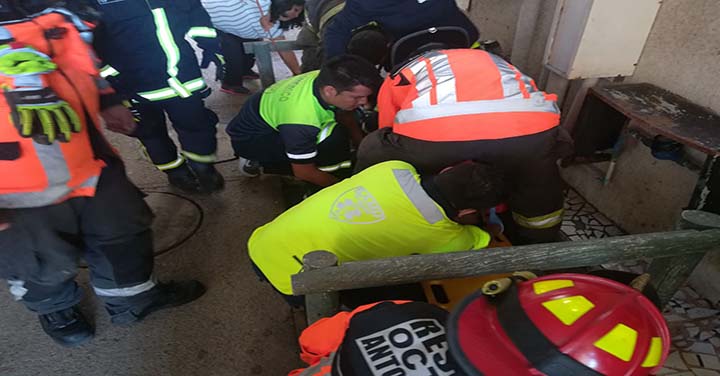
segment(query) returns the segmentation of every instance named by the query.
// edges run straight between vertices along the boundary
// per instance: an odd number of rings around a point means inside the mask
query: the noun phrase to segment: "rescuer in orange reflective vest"
[[[139,320],[154,310],[185,303],[200,296],[205,290],[199,282],[159,283],[153,277],[152,212],[142,199],[143,195],[127,178],[122,161],[102,135],[100,125],[101,115],[109,129],[127,131],[135,127],[132,115],[120,102],[108,84],[100,78],[89,45],[93,31],[77,16],[66,9],[49,7],[53,1],[0,1],[0,85],[4,89],[0,99],[0,265],[0,278],[8,280],[11,294],[38,315],[43,329],[54,341],[67,346],[78,345],[90,339],[95,332],[78,308],[83,293],[75,282],[78,258],[83,257],[89,266],[91,284],[96,294],[104,303],[114,323],[127,323]]]
[[[352,311],[321,319],[304,330],[299,339],[302,359],[309,367],[290,372],[289,376],[367,376],[408,375],[479,376],[586,376],[615,375],[639,376],[654,374],[660,370],[671,346],[669,330],[660,311],[640,292],[620,283],[595,276],[576,274],[555,274],[524,281],[520,280],[490,281],[479,291],[465,298],[450,314],[439,307],[422,302],[388,301],[362,306]]]
[[[356,172],[385,160],[402,160],[410,163],[423,173],[433,173],[464,160],[475,160],[498,166],[506,174],[513,226],[507,226],[513,244],[556,241],[563,214],[562,184],[555,162],[559,155],[560,117],[555,95],[546,94],[538,89],[533,80],[499,57],[481,50],[469,49],[438,49],[444,40],[453,41],[461,40],[454,31],[441,29],[413,34],[399,41],[392,51],[412,51],[417,54],[386,78],[378,94],[379,130],[368,135],[359,146]],[[403,61],[394,55],[393,61]]]

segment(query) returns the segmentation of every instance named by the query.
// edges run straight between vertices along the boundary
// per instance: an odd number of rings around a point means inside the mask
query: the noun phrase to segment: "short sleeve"
[[[317,155],[317,137],[319,132],[319,128],[310,125],[292,124],[279,125],[278,129],[285,148],[286,153],[291,163],[304,164],[315,163],[315,159]]]

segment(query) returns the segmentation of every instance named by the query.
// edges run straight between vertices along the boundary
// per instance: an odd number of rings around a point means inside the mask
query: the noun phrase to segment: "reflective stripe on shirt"
[[[406,196],[429,224],[434,224],[443,220],[445,217],[435,202],[428,195],[417,180],[416,181],[415,175],[411,170],[393,169],[393,175]]]

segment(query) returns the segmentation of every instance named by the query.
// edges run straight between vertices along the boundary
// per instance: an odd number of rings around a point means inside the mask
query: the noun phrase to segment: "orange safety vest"
[[[19,144],[20,156],[13,160],[0,160],[0,208],[17,208],[46,206],[79,196],[93,196],[101,170],[105,166],[104,162],[95,158],[88,134],[88,126],[99,127],[99,91],[97,81],[98,73],[88,45],[84,42],[75,26],[63,14],[49,13],[36,18],[3,25],[12,35],[17,42],[31,46],[37,50],[50,56],[58,68],[46,76],[50,88],[73,108],[81,119],[83,128],[82,132],[73,135],[69,143],[56,142],[50,145],[38,144],[30,138],[21,137],[18,131],[10,121],[10,109],[4,97],[0,95],[0,143]],[[57,39],[47,37],[49,29],[60,35]],[[105,91],[113,90],[107,87]]]
[[[484,51],[471,49],[429,51],[414,59],[385,80],[378,94],[379,127],[393,127],[394,133],[421,140],[434,141],[466,141],[500,139],[529,135],[545,131],[558,125],[560,116],[555,96],[539,91],[533,80],[499,57]]]
[[[300,358],[310,366],[308,368],[292,370],[287,376],[327,376],[331,375],[333,359],[336,352],[342,343],[349,325],[350,321],[354,315],[372,308],[383,302],[378,302],[361,306],[350,312],[341,312],[331,317],[322,319],[316,322],[304,330],[299,338],[299,342],[301,350]],[[409,301],[391,301],[396,304],[402,304],[409,303]]]

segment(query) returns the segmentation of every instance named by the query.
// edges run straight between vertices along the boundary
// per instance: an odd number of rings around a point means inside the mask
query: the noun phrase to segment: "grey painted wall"
[[[716,112],[720,112],[720,0],[664,0],[634,75],[629,80],[633,82],[649,82],[681,95],[698,104],[710,108]]]
[[[480,39],[494,39],[500,42],[506,55],[511,52],[518,16],[523,0],[472,0],[469,16],[480,30]]]

